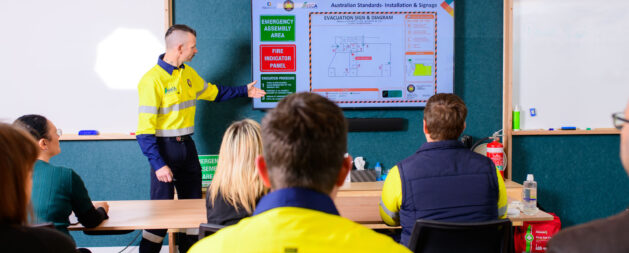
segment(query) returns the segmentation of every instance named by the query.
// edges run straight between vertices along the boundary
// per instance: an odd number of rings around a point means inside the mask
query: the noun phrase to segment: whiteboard
[[[156,64],[157,58],[164,50],[163,38],[166,26],[167,6],[165,0],[118,0],[96,1],[70,0],[49,1],[31,0],[5,0],[0,3],[0,23],[4,24],[0,42],[3,58],[0,65],[2,79],[0,98],[0,122],[11,122],[23,114],[40,114],[47,117],[66,133],[76,133],[83,129],[94,129],[104,133],[124,133],[135,132],[137,125],[138,102],[137,85],[143,74]]]
[[[528,130],[555,128],[563,126],[574,126],[578,128],[612,128],[611,113],[623,111],[629,99],[629,25],[629,1],[623,0],[595,1],[587,0],[513,0],[513,105],[519,105],[521,112],[521,129]],[[531,116],[530,108],[536,108],[536,116]]]

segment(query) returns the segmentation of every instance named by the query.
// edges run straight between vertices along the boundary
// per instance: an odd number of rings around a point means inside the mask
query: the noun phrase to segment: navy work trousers
[[[157,137],[157,141],[159,148],[160,154],[173,173],[173,182],[165,183],[158,180],[155,174],[155,171],[151,171],[151,194],[150,196],[152,200],[167,199],[174,199],[174,188],[177,188],[178,199],[198,199],[202,197],[201,184],[201,168],[196,148],[193,140],[189,137],[178,142],[174,137],[162,138]],[[153,168],[156,170],[160,168]]]
[[[155,170],[160,168],[151,169],[151,173],[150,196],[151,200],[174,199],[174,187],[177,191],[178,199],[199,199],[202,197],[201,186],[201,169],[196,148],[194,143],[190,136],[178,137],[157,137],[157,142],[160,154],[173,173],[173,181],[168,183],[160,182],[155,175]],[[162,241],[168,231],[165,229],[157,230],[145,230],[143,233],[143,238],[140,244],[140,253],[157,252],[161,249]],[[187,252],[187,250],[195,241],[196,235],[192,236],[186,236],[178,235],[179,247],[179,252]]]

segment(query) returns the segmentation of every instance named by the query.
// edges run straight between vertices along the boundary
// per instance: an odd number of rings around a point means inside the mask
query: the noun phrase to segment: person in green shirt
[[[13,124],[27,130],[35,139],[41,150],[33,170],[32,203],[35,216],[35,223],[53,222],[56,229],[69,235],[67,228],[70,224],[69,217],[73,211],[80,223],[87,228],[98,226],[103,220],[107,219],[108,206],[107,202],[92,202],[81,178],[75,171],[69,168],[49,164],[50,158],[61,153],[59,141],[62,132],[51,121],[40,115],[24,115],[17,119]]]
[[[69,253],[76,252],[75,245],[69,236],[48,227],[33,227],[28,224],[29,205],[31,192],[33,165],[40,151],[34,139],[26,132],[4,123],[0,123],[0,246],[0,252],[6,252]]]

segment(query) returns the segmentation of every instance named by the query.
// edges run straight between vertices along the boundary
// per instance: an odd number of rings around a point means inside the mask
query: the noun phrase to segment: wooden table
[[[198,228],[199,224],[207,222],[205,203],[205,199],[188,199],[184,200],[138,200],[116,201],[107,201],[109,205],[108,219],[102,222],[99,226],[92,228],[86,228],[79,224],[69,226],[68,230],[99,230],[103,231],[120,230],[153,229],[168,229],[169,239],[169,252],[172,253],[176,252],[175,245],[174,233],[189,228]]]
[[[68,230],[124,230],[147,229],[175,229],[198,228],[200,223],[204,223],[207,221],[205,207],[205,199],[188,199],[186,200],[138,200],[116,201],[107,201],[109,205],[108,219],[104,221],[97,227],[88,229],[79,224],[70,226]]]
[[[382,222],[379,213],[379,206],[383,181],[369,182],[352,183],[344,185],[339,191],[335,202],[339,211],[342,216],[373,229],[392,228]],[[524,221],[544,221],[553,220],[553,215],[540,211],[533,215],[525,215],[522,213],[516,216],[508,216],[514,226],[522,226]],[[508,179],[505,183],[509,204],[513,201],[521,201],[522,192],[523,186]]]
[[[206,222],[205,199],[193,199],[191,200],[144,200],[108,201],[110,218],[95,228],[86,229],[80,224],[70,226],[68,230],[124,230],[147,229],[169,229],[169,245],[174,245],[173,232],[189,228],[198,228],[200,224]],[[382,222],[379,213],[379,204],[383,182],[374,182],[350,183],[340,188],[337,197],[334,201],[339,211],[342,216],[373,229],[401,228],[388,226]],[[554,219],[551,215],[540,211],[536,215],[530,216],[521,214],[516,217],[509,217],[512,221],[514,226],[521,226],[523,221],[542,221]],[[512,201],[521,199],[522,186],[507,180],[506,184],[508,199]],[[171,252],[175,249],[171,246]]]

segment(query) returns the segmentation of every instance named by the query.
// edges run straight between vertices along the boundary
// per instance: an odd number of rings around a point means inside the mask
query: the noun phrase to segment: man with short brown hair
[[[464,102],[455,94],[436,94],[429,99],[424,110],[423,131],[427,140],[416,153],[400,162],[390,170],[383,187],[382,199],[380,205],[380,214],[384,222],[393,226],[402,225],[400,243],[407,245],[409,241],[411,232],[416,220],[421,219],[457,222],[476,222],[493,220],[506,217],[507,200],[506,191],[502,177],[491,160],[468,149],[457,139],[465,128],[467,109]]]
[[[196,31],[185,25],[177,24],[170,27],[165,35],[166,52],[158,57],[157,63],[142,77],[138,85],[139,108],[136,138],[143,153],[147,158],[150,165],[150,200],[173,199],[176,188],[178,199],[193,199],[202,197],[201,186],[201,169],[195,144],[192,138],[194,132],[196,105],[198,100],[219,102],[238,97],[260,98],[266,94],[263,90],[254,87],[256,80],[244,86],[222,86],[207,82],[191,67],[185,63],[192,60],[197,52]],[[152,253],[161,251],[163,239],[167,233],[167,229],[148,229],[143,231],[140,246],[140,253]],[[180,252],[186,252],[197,236],[178,236]]]
[[[280,101],[276,108],[267,113],[262,122],[263,156],[259,156],[256,162],[259,174],[266,186],[272,188],[272,192],[261,198],[252,217],[243,219],[237,224],[223,229],[211,236],[200,241],[192,247],[190,252],[362,252],[409,252],[406,248],[396,243],[390,238],[340,216],[333,201],[337,190],[344,182],[345,177],[351,168],[351,157],[347,155],[347,123],[340,108],[329,100],[315,93],[296,93],[288,96]]]
[[[306,93],[300,93],[287,98],[284,102],[265,117],[262,122],[262,133],[264,158],[262,158],[268,168],[274,168],[268,170],[271,184],[275,188],[304,187],[327,193],[333,188],[343,165],[351,164],[351,158],[343,156],[347,151],[347,124],[341,109],[335,104],[320,96],[316,96]]]

